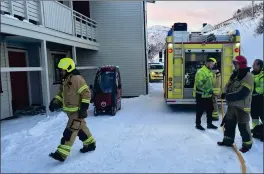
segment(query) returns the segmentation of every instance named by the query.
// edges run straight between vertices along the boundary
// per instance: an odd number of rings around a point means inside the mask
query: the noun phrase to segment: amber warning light
[[[168,49],[168,52],[171,53],[172,53],[172,49]]]

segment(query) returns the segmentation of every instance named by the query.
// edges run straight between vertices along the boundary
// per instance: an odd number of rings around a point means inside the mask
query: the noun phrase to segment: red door
[[[20,109],[25,109],[29,104],[28,85],[27,72],[10,72],[11,87],[12,95],[12,105],[13,111]],[[9,53],[8,51],[9,63],[9,67],[26,67],[26,54],[23,52],[14,52],[10,51]]]

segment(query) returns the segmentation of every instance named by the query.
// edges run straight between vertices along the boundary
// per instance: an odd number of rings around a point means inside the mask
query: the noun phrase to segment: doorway
[[[80,13],[89,18],[90,18],[90,5],[89,1],[72,1],[73,5],[73,10],[74,10]]]
[[[12,93],[12,104],[13,112],[17,110],[24,109],[29,106],[29,95],[28,80],[28,76],[27,72],[10,72],[11,91]],[[9,67],[27,67],[26,54],[26,52],[20,51],[8,51]]]

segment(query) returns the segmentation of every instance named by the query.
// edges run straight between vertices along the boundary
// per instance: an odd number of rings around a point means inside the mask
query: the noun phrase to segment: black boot
[[[243,153],[245,153],[250,150],[250,148],[243,146],[241,146],[243,147],[238,150],[241,151]]]
[[[200,125],[196,125],[196,129],[198,129],[204,131],[205,129]]]
[[[81,149],[80,150],[81,153],[86,153],[87,152],[94,151],[96,148],[96,144],[94,143],[92,143],[87,146],[85,146]]]
[[[49,156],[58,161],[63,162],[66,160],[56,151],[55,153],[50,153]]]
[[[217,142],[217,143],[219,146],[223,146],[232,147],[232,144],[230,143],[228,143],[224,141],[220,142]]]
[[[207,128],[210,129],[217,129],[218,127],[214,125],[211,123],[207,125]]]

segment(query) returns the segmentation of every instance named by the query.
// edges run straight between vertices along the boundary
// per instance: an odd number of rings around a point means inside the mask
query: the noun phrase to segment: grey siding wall
[[[90,66],[115,65],[119,66],[120,69],[123,87],[123,96],[137,96],[146,94],[146,86],[145,63],[145,49],[144,44],[145,44],[143,31],[144,19],[143,13],[144,13],[142,2],[133,2],[101,1],[97,2],[94,1],[90,2],[91,14],[91,18],[98,22],[97,33],[98,42],[100,43],[99,51],[91,51],[82,49],[78,49],[76,53],[77,55],[77,61],[79,66]],[[87,74],[86,77],[89,81],[95,77],[88,77],[93,74]]]
[[[10,85],[9,81],[10,77],[9,73],[1,73],[1,82],[3,93],[2,92],[0,97],[1,103],[1,116],[0,118],[3,119],[12,116],[12,113],[10,113],[11,106],[10,103],[11,101],[9,93],[10,91]],[[8,61],[7,63],[8,57],[7,49],[6,47],[6,43],[4,42],[0,42],[0,51],[1,63],[1,67],[7,67],[8,65]]]
[[[34,105],[43,105],[42,91],[41,78],[41,73],[39,72],[34,72],[28,72],[30,84],[31,98],[31,104]],[[28,48],[28,66],[31,67],[40,67],[40,63],[39,46],[35,45],[29,45]]]

